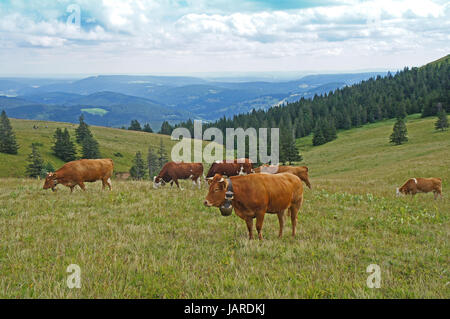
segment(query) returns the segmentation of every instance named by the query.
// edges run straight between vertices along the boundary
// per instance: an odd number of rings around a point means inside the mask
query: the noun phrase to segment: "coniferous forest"
[[[439,102],[446,112],[450,112],[450,54],[443,58],[419,68],[405,68],[395,74],[388,73],[385,77],[379,76],[349,87],[344,87],[320,96],[315,96],[311,99],[303,98],[296,102],[270,108],[266,111],[262,110],[254,110],[250,113],[236,115],[231,118],[223,118],[215,122],[204,124],[203,128],[216,127],[222,130],[225,137],[225,128],[251,127],[258,128],[270,127],[289,128],[296,138],[307,136],[314,132],[317,136],[315,145],[323,144],[336,138],[335,130],[344,130],[383,120],[397,117],[399,109],[404,109],[407,114],[422,113],[423,117],[437,115]],[[193,135],[193,121],[189,120],[174,127],[187,127]]]

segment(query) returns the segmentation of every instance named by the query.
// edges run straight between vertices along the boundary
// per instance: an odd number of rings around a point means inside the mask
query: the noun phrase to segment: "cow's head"
[[[57,177],[55,173],[53,173],[51,172],[47,174],[43,188],[43,189],[47,189],[51,188],[53,190],[51,191],[56,191],[56,187],[58,183],[57,181]]]
[[[164,179],[159,176],[154,176],[153,183],[153,187],[156,189],[160,187],[160,186],[164,186],[166,182],[165,183]]]
[[[309,182],[308,168],[300,170],[299,174],[300,179],[305,182],[308,187],[308,188],[312,189],[312,187],[310,181]]]
[[[221,174],[216,174],[213,178],[208,180],[209,186],[209,191],[204,202],[204,205],[208,207],[218,207],[222,206],[225,202],[225,198],[227,186],[227,183]]]
[[[405,188],[403,187],[399,187],[401,188],[396,188],[396,196],[398,197],[404,195],[408,194],[407,193]]]

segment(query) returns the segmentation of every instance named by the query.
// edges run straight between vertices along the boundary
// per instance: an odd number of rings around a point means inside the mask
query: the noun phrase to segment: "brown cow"
[[[253,173],[253,164],[251,160],[246,158],[242,158],[240,159],[217,161],[212,164],[207,174],[206,178],[210,179],[214,177],[216,173],[219,174],[227,176],[227,177]]]
[[[171,182],[171,187],[175,181],[178,188],[182,189],[179,185],[178,180],[191,178],[195,187],[196,183],[200,190],[201,184],[201,178],[203,174],[203,163],[195,163],[173,162],[167,162],[163,167],[158,175],[154,177],[153,186],[155,189],[161,186],[165,185],[165,183]]]
[[[51,188],[54,192],[58,183],[69,187],[72,193],[75,186],[79,185],[82,190],[85,191],[85,187],[84,182],[94,182],[98,180],[102,180],[102,189],[104,189],[107,185],[111,191],[111,182],[110,178],[112,175],[114,165],[112,159],[83,159],[69,162],[64,165],[54,173],[49,173],[46,178],[43,189],[47,189]]]
[[[254,170],[255,173],[267,173],[271,174],[286,173],[290,173],[297,176],[311,189],[311,185],[309,181],[309,177],[308,172],[309,170],[307,166],[290,166],[268,165],[264,165],[259,167]]]
[[[404,183],[401,187],[396,189],[397,196],[400,196],[402,194],[406,195],[410,194],[414,196],[417,193],[427,193],[432,191],[434,194],[434,199],[437,199],[437,196],[440,195],[442,199],[442,180],[439,178],[411,178]]]
[[[246,221],[250,239],[253,239],[253,218],[256,218],[256,225],[259,239],[262,239],[262,229],[265,213],[277,213],[280,227],[279,232],[279,237],[282,236],[284,221],[284,213],[286,209],[289,209],[292,225],[292,235],[295,236],[298,211],[301,207],[303,199],[303,186],[301,181],[297,176],[287,173],[281,173],[279,174],[252,174],[244,176],[237,176],[224,179],[222,175],[216,174],[210,184],[209,192],[203,204],[209,207],[213,206],[221,208],[222,215],[226,216],[231,214],[231,209],[227,210],[230,204],[238,216]]]

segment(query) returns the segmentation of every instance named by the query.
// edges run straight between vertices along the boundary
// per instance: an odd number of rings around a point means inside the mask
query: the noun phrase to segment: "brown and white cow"
[[[219,174],[227,176],[227,177],[240,175],[249,174],[253,173],[253,164],[251,160],[246,158],[242,158],[238,159],[230,160],[217,161],[212,164],[207,174],[206,178],[210,179],[216,175],[214,174]]]
[[[311,189],[312,188],[310,183],[309,178],[308,172],[309,170],[307,166],[291,166],[271,165],[264,165],[259,167],[254,170],[255,173],[266,173],[273,174],[286,173],[290,173],[297,176],[298,177]]]
[[[100,180],[102,181],[102,189],[104,189],[107,185],[111,191],[111,178],[114,166],[112,159],[83,159],[66,163],[59,169],[53,173],[49,173],[46,178],[43,188],[46,189],[52,188],[52,191],[56,191],[56,186],[59,184],[69,187],[72,193],[75,186],[79,185],[82,190],[85,191],[85,182],[94,182]]]
[[[437,196],[440,195],[442,199],[442,180],[439,178],[411,178],[406,181],[401,187],[396,189],[397,196],[400,196],[402,194],[406,195],[410,194],[414,196],[415,194],[419,193],[423,193],[434,192],[434,199],[437,199]]]
[[[184,179],[192,179],[194,187],[196,184],[200,190],[201,184],[201,178],[203,175],[203,163],[195,163],[173,162],[167,162],[163,167],[158,175],[154,177],[153,182],[153,186],[155,189],[165,185],[165,183],[171,182],[171,187],[175,183],[178,188],[182,189],[179,184],[177,180]]]
[[[231,209],[226,208],[231,204],[235,211],[236,215],[246,221],[250,239],[253,239],[253,219],[256,218],[256,227],[259,239],[262,239],[262,228],[265,214],[270,213],[277,214],[279,222],[279,237],[282,237],[284,222],[284,213],[287,208],[290,213],[292,225],[292,235],[295,236],[298,211],[301,207],[303,199],[303,187],[302,182],[297,176],[287,173],[282,173],[278,174],[252,174],[244,176],[237,176],[226,179],[221,174],[216,174],[210,184],[209,191],[203,205],[210,207],[212,206],[221,208],[222,215],[226,216],[231,214]]]

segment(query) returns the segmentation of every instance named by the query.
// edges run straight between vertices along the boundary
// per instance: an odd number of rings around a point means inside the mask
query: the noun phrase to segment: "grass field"
[[[0,297],[9,298],[289,298],[450,298],[449,251],[449,225],[450,202],[448,194],[450,174],[450,131],[434,133],[434,119],[423,119],[413,116],[408,119],[409,142],[401,146],[390,146],[388,140],[394,121],[387,121],[340,133],[337,140],[319,147],[310,148],[310,137],[299,140],[305,164],[309,166],[313,190],[305,189],[305,202],[300,212],[297,237],[289,236],[290,221],[286,222],[284,238],[278,239],[278,221],[276,215],[267,215],[263,229],[264,241],[248,241],[245,223],[235,215],[223,218],[216,208],[205,208],[202,204],[208,189],[195,190],[185,181],[182,191],[168,187],[154,191],[150,182],[113,182],[113,191],[101,192],[101,183],[89,184],[85,194],[79,190],[70,195],[68,189],[60,186],[57,193],[42,190],[42,181],[13,178],[2,178],[0,185]],[[395,191],[407,178],[434,176],[443,178],[444,199],[435,201],[432,194],[420,194],[415,197],[395,198]],[[67,268],[72,263],[81,267],[81,289],[69,289],[66,284]],[[368,289],[366,267],[375,263],[381,267],[381,289]],[[98,138],[102,132],[93,131]]]
[[[0,153],[0,177],[24,177],[27,163],[27,156],[31,151],[31,143],[38,143],[43,144],[39,149],[45,162],[50,162],[57,169],[65,163],[52,154],[51,148],[53,144],[53,135],[57,127],[64,129],[67,128],[73,140],[75,139],[75,128],[79,125],[75,124],[41,121],[10,119],[20,147],[18,155],[11,155]],[[131,131],[112,128],[91,126],[91,130],[94,136],[99,141],[101,156],[107,158],[113,158],[115,165],[115,172],[121,172],[128,171],[132,165],[132,161],[137,151],[141,151],[145,159],[149,146],[153,147],[156,151],[159,147],[161,137],[168,153],[170,157],[170,149],[177,141],[171,141],[170,136],[141,132]],[[122,157],[114,156],[117,152],[122,153]],[[79,156],[81,153],[81,147],[77,145]],[[40,127],[37,129],[33,129],[33,125]]]

